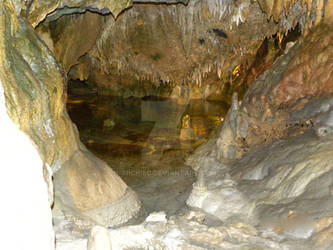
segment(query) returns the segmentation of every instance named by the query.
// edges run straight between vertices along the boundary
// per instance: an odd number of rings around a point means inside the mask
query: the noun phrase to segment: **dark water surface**
[[[75,97],[71,96],[68,100],[68,111],[72,120],[78,127],[81,139],[87,148],[109,164],[139,196],[145,208],[148,212],[165,210],[168,215],[174,214],[185,205],[184,203],[190,191],[195,178],[194,172],[184,164],[186,157],[198,146],[207,141],[208,137],[222,124],[222,119],[226,113],[228,106],[223,103],[194,100],[187,102],[170,99],[160,100],[153,98],[142,99],[136,98],[126,98],[103,96],[80,96]]]

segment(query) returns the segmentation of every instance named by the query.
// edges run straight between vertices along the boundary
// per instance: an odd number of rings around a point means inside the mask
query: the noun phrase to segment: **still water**
[[[195,180],[195,175],[191,168],[184,164],[186,157],[197,147],[208,140],[221,124],[228,107],[226,104],[218,102],[209,102],[201,100],[192,100],[188,102],[167,99],[161,100],[153,98],[142,99],[136,98],[127,98],[100,96],[72,97],[68,99],[68,111],[72,120],[78,127],[82,142],[94,153],[109,164],[138,195],[143,203],[144,208],[148,212],[165,210],[168,215],[174,214],[182,208]]]

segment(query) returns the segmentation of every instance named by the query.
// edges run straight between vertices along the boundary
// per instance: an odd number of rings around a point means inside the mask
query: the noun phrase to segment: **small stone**
[[[100,226],[96,226],[91,229],[89,240],[88,243],[88,250],[111,250],[112,248],[111,239],[108,230],[105,228]]]
[[[146,219],[145,221],[148,222],[167,222],[166,215],[164,211],[160,211],[162,212],[156,212],[149,214],[149,215]]]
[[[106,119],[105,121],[104,119],[103,126],[110,129],[114,127],[115,126],[115,122],[111,119]]]

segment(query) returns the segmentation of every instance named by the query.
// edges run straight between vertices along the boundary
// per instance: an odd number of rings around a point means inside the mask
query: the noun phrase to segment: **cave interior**
[[[0,135],[2,139],[0,147],[4,167],[0,183],[5,206],[0,210],[1,218],[7,230],[2,249],[82,250],[141,249],[333,249],[333,27],[333,1],[326,0],[59,0],[3,0],[0,4]]]

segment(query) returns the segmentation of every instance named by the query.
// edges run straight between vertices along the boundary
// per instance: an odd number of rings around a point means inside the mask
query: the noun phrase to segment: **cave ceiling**
[[[34,27],[36,26],[47,17],[51,20],[58,18],[63,15],[75,13],[82,13],[88,10],[103,14],[111,13],[116,17],[124,10],[137,3],[162,3],[171,4],[178,3],[187,4],[191,1],[197,2],[197,0],[110,0],[54,0],[26,0],[22,1],[16,0],[12,0],[17,10],[19,10],[27,16],[30,22]],[[293,6],[297,3],[307,7],[308,18],[315,19],[316,23],[320,22],[324,17],[329,21],[333,15],[332,2],[325,0],[257,0],[252,2],[258,2],[262,10],[267,14],[267,18],[269,19],[273,17],[276,22],[285,16],[288,16],[291,11]],[[237,0],[233,1],[229,0],[219,0],[220,5],[226,5],[232,2],[238,6],[247,1]]]
[[[133,3],[165,3],[169,4],[176,3],[180,3],[187,4],[189,0],[133,0],[75,0],[48,0],[44,1],[40,0],[25,0],[23,6],[19,1],[15,0],[14,3],[17,10],[21,9],[21,13],[26,15],[31,24],[35,27],[48,16],[50,21],[59,18],[60,16],[75,13],[82,13],[88,10],[102,14],[109,14],[110,12],[116,17],[124,10],[129,7],[133,5]]]

